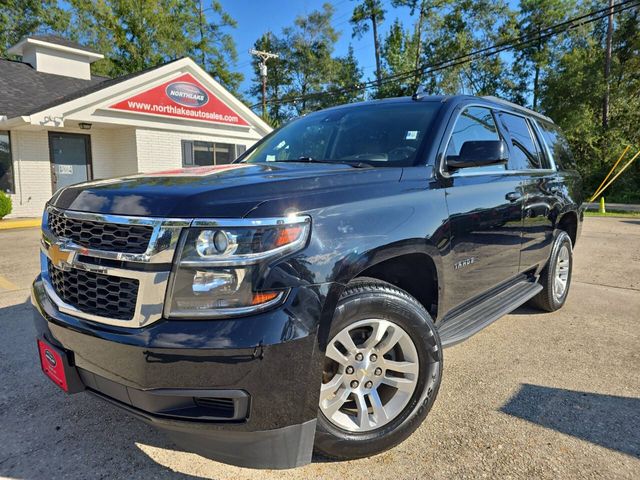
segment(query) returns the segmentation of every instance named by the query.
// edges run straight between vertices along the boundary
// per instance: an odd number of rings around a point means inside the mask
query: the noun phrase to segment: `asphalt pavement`
[[[358,461],[336,462],[318,458],[309,466],[287,471],[255,471],[228,466],[177,449],[161,433],[97,399],[83,394],[68,397],[39,372],[29,300],[29,285],[38,270],[38,229],[0,231],[0,478],[25,479],[160,478],[193,479],[202,478],[399,479],[502,478],[543,479],[640,478],[640,219],[587,218],[575,252],[575,272],[567,304],[561,311],[551,314],[520,308],[462,344],[446,350],[443,384],[434,408],[424,424],[403,444],[385,453]]]

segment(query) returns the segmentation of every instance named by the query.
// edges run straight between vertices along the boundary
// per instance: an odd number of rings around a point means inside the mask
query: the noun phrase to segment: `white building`
[[[39,216],[45,203],[57,188],[88,180],[199,165],[228,164],[272,129],[190,59],[184,58],[144,71],[113,79],[91,76],[89,64],[103,57],[99,53],[58,37],[33,36],[24,39],[9,50],[10,54],[20,56],[22,61],[0,59],[0,189],[10,194],[13,202],[12,217]]]

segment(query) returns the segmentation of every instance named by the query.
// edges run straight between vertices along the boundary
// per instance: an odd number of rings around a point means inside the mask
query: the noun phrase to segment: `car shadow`
[[[48,479],[53,478],[166,478],[187,480],[201,478],[173,471],[157,462],[145,451],[154,448],[178,450],[170,440],[153,428],[127,415],[118,409],[86,394],[67,395],[46,378],[40,370],[35,340],[35,331],[32,320],[32,306],[27,302],[0,308],[0,384],[2,388],[0,398],[0,478]]]
[[[640,220],[623,220],[620,222],[634,225],[640,225]]]
[[[531,315],[547,313],[539,309],[534,308],[529,306],[525,304],[519,307],[515,310],[509,313],[509,315]]]
[[[522,384],[519,390],[499,411],[612,450],[640,458],[640,398],[634,398],[577,391],[527,384]]]

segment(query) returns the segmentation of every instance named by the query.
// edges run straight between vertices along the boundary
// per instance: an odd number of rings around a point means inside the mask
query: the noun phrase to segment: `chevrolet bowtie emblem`
[[[54,266],[61,269],[66,265],[68,265],[70,256],[72,252],[68,251],[63,251],[58,244],[51,244],[48,250],[48,256]]]

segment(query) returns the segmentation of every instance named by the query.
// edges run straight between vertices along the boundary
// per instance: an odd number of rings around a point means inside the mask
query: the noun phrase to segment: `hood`
[[[285,197],[297,197],[297,206],[304,208],[304,202],[298,201],[306,194],[325,191],[349,189],[380,182],[396,182],[401,178],[402,168],[357,168],[341,164],[278,163],[264,164],[235,164],[212,167],[196,167],[97,181],[66,187],[55,194],[50,203],[59,208],[95,213],[158,217],[190,218],[194,217],[213,218],[236,218],[244,216],[261,203]]]

